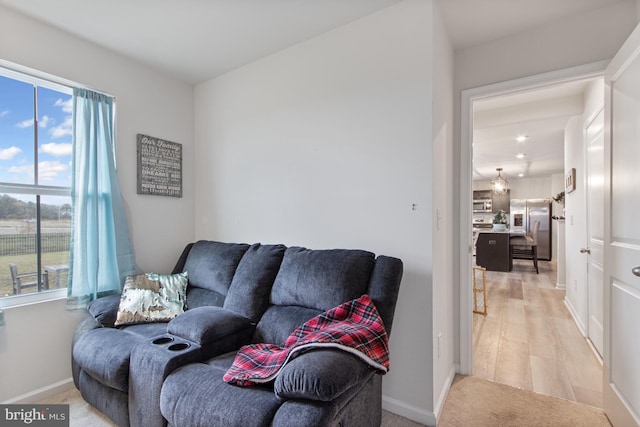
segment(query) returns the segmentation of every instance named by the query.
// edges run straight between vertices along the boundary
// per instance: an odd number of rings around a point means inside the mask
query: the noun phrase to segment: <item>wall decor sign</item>
[[[155,195],[175,197],[182,197],[182,144],[171,142],[145,135],[137,134],[137,194]]]
[[[575,168],[571,168],[569,172],[566,174],[565,181],[565,187],[566,193],[570,193],[576,189],[576,170]]]

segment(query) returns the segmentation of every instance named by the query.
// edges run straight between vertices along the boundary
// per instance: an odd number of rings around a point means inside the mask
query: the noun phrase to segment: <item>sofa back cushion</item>
[[[271,292],[270,303],[274,305],[307,307],[324,311],[350,300],[357,298],[367,292],[371,275],[375,262],[375,255],[370,252],[359,250],[336,249],[328,250],[311,250],[299,247],[290,247],[285,252],[281,266],[276,278]]]
[[[187,298],[187,308],[193,308],[205,305],[221,305],[226,296],[239,263],[250,245],[246,244],[224,243],[212,241],[197,241],[191,248],[185,261],[183,271],[187,271],[189,279]]]
[[[268,308],[260,320],[257,326],[252,339],[252,343],[268,343],[282,345],[295,329],[299,327],[312,318],[322,313],[324,311],[315,309],[297,306],[279,306],[275,305]]]
[[[269,245],[253,244],[245,253],[240,262],[233,278],[223,305],[225,309],[231,310],[257,322],[263,314],[269,304],[269,296],[284,255],[286,247],[282,245]]]

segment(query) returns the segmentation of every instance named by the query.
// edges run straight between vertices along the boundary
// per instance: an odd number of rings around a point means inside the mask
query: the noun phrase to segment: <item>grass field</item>
[[[36,225],[34,220],[18,220],[0,219],[0,234],[24,234],[35,233],[35,227]],[[42,233],[69,232],[71,228],[71,221],[68,219],[64,219],[60,220],[43,220],[41,223]]]
[[[14,255],[0,256],[0,297],[9,295],[13,295],[13,290],[11,274],[9,268],[10,263],[16,264],[20,274],[36,271],[36,255],[34,253],[30,255]],[[4,240],[12,235],[17,236],[35,235],[35,229],[36,225],[34,220],[18,220],[0,219],[0,234]],[[44,240],[49,233],[69,233],[71,228],[71,222],[68,218],[59,220],[43,220],[41,224],[41,231]],[[69,252],[67,250],[59,252],[42,252],[42,262],[43,272],[45,266],[67,264],[69,263]],[[61,273],[59,279],[61,287],[65,287],[67,283],[68,273]],[[21,253],[15,252],[12,246],[4,247],[3,253]],[[37,292],[34,287],[23,290],[23,293]],[[54,278],[49,279],[50,286],[55,287]],[[34,278],[29,278],[30,282]],[[45,250],[43,243],[43,250]]]
[[[17,265],[19,273],[36,272],[36,257],[34,253],[33,255],[9,256],[4,256],[0,257],[0,296],[13,295],[12,279],[9,267],[9,263],[13,263]],[[42,266],[52,265],[69,264],[69,251],[62,252],[51,252],[42,254]],[[61,287],[66,287],[68,275],[68,273],[60,273],[60,283]],[[36,288],[28,288],[23,291],[23,293],[31,292],[35,292]],[[49,278],[50,287],[54,287],[54,278]]]

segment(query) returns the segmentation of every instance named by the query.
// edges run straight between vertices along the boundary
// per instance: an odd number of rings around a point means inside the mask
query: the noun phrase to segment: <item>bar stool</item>
[[[532,259],[537,275],[539,273],[537,255],[537,238],[540,225],[540,221],[534,221],[531,234],[524,236],[515,236],[510,238],[510,253],[511,259]]]

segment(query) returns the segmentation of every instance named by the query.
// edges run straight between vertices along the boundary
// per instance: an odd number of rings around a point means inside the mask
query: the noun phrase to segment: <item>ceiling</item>
[[[435,0],[438,4],[453,44],[456,49],[462,49],[521,32],[538,28],[554,21],[558,21],[571,16],[620,3],[626,0]]]
[[[502,168],[501,176],[509,180],[516,179],[520,176],[530,178],[564,172],[564,129],[570,117],[583,113],[585,92],[591,80],[585,80],[559,84],[534,91],[526,91],[474,102],[473,159],[473,180],[490,180],[497,176],[497,168]],[[519,142],[515,139],[519,136],[526,136],[526,140]]]
[[[24,14],[163,71],[183,81],[194,84],[202,82],[316,36],[397,3],[402,0],[134,0],[87,1],[83,0],[0,0],[0,5],[4,5]]]
[[[112,0],[105,2],[79,0],[0,0],[0,4],[111,50],[144,63],[188,83],[197,84],[400,2],[395,0]],[[581,112],[581,99],[586,83],[577,83],[533,93],[523,93],[475,103],[474,156],[474,179],[490,179],[496,176],[496,167],[504,168],[503,174],[510,180],[522,172],[529,176],[546,175],[563,171],[563,130],[569,116]],[[570,16],[619,3],[624,0],[436,0],[455,50],[462,49],[542,26]],[[517,133],[530,136],[526,142],[516,145],[513,139]],[[514,159],[517,153],[526,153],[524,160]]]
[[[564,172],[564,129],[570,117],[582,113],[584,96],[589,80],[556,85],[542,90],[522,92],[474,102],[473,159],[473,180],[490,180],[498,175],[497,168],[502,168],[501,175],[509,180],[518,179],[520,175],[527,178],[545,176]],[[538,28],[554,21],[558,21],[574,15],[613,5],[623,0],[446,0],[437,0],[451,39],[456,49],[463,49],[521,32]],[[525,142],[515,141],[518,135],[527,135]],[[524,154],[523,158],[517,159],[517,154]]]
[[[401,0],[123,0],[97,1],[75,0],[0,0],[0,4],[119,53],[152,66],[188,83],[199,83],[266,56],[319,35],[350,22],[400,2]],[[551,21],[620,2],[625,0],[436,0],[455,49],[469,47],[522,31],[539,27]]]

